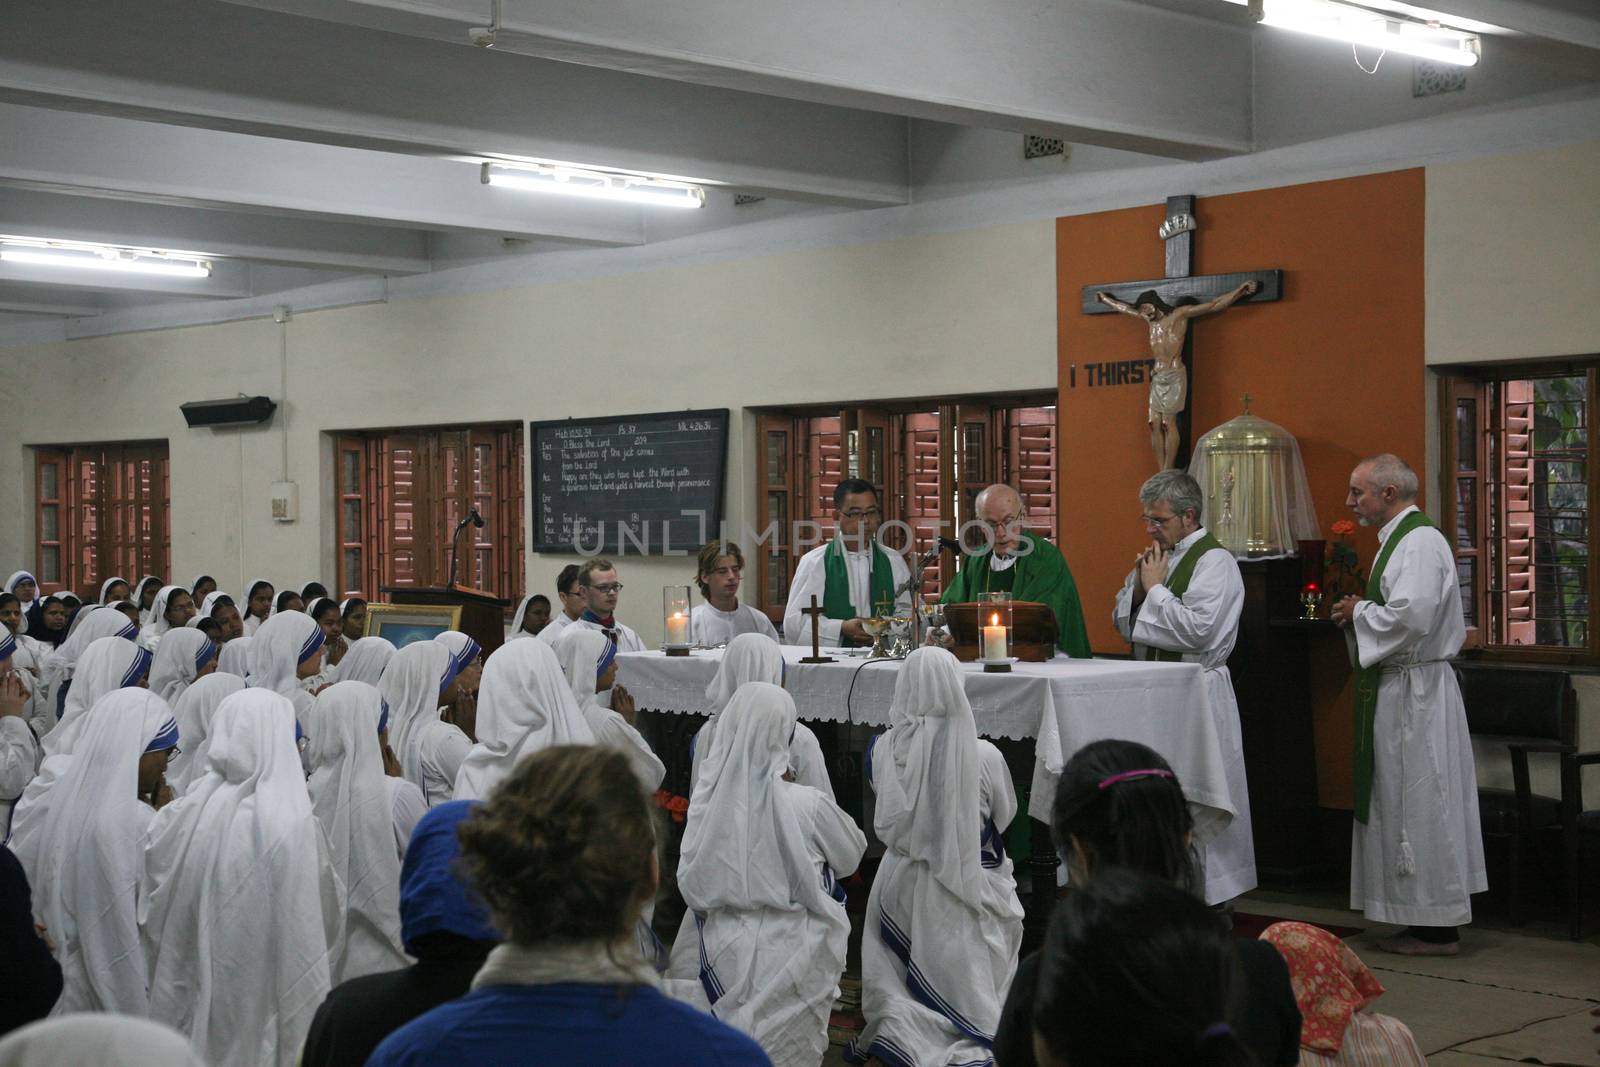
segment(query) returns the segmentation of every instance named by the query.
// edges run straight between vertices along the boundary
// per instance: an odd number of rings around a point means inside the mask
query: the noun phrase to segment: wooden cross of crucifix
[[[800,609],[800,613],[810,617],[812,645],[812,656],[801,658],[800,663],[814,664],[834,662],[833,658],[820,655],[820,645],[819,630],[820,620],[825,614],[825,609],[819,605],[817,596],[811,595],[809,607]]]
[[[1195,230],[1194,195],[1168,197],[1166,204],[1167,215],[1158,233],[1165,243],[1165,278],[1159,279],[1089,285],[1082,288],[1082,311],[1087,314],[1125,313],[1142,319],[1149,324],[1151,356],[1149,427],[1158,469],[1188,466],[1190,446],[1192,339],[1187,325],[1191,319],[1221,311],[1238,301],[1271,302],[1281,298],[1282,271],[1277,269],[1194,276],[1192,272]]]

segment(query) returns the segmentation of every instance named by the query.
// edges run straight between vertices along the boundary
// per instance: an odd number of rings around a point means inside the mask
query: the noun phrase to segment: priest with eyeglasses
[[[803,555],[796,568],[784,614],[784,639],[791,644],[810,645],[812,619],[805,614],[814,597],[824,613],[818,620],[818,640],[823,647],[847,647],[871,643],[862,622],[878,614],[877,606],[892,601],[897,615],[908,615],[913,610],[909,568],[900,554],[877,543],[875,537],[883,519],[881,504],[872,484],[857,478],[845,478],[835,487],[833,516],[836,530],[835,538]]]

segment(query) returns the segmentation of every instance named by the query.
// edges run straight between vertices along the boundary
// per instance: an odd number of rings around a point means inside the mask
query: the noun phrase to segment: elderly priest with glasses
[[[818,622],[818,636],[822,647],[846,647],[870,642],[861,620],[875,616],[877,605],[892,601],[898,616],[912,611],[908,566],[900,554],[876,543],[875,536],[882,521],[882,508],[873,485],[863,480],[846,477],[835,487],[833,516],[837,533],[832,540],[806,553],[798,562],[784,614],[784,636],[790,644],[810,644],[812,623],[805,613],[814,596],[823,613]]]
[[[976,602],[984,592],[1010,592],[1012,600],[1043,603],[1051,608],[1057,623],[1059,650],[1074,658],[1090,658],[1091,652],[1075,581],[1058,547],[1023,528],[1027,517],[1025,504],[1016,489],[1004,484],[994,484],[977,494],[974,514],[987,531],[989,544],[975,553],[963,556],[958,574],[941,596],[942,604]]]
[[[1116,600],[1113,619],[1118,630],[1132,645],[1137,659],[1199,663],[1204,669],[1208,696],[1225,765],[1229,794],[1237,813],[1226,829],[1203,845],[1205,899],[1210,903],[1224,902],[1257,886],[1249,801],[1238,709],[1227,664],[1236,643],[1245,590],[1236,558],[1202,525],[1203,493],[1195,479],[1181,470],[1168,468],[1147,479],[1139,493],[1145,531],[1152,541],[1141,550]]]

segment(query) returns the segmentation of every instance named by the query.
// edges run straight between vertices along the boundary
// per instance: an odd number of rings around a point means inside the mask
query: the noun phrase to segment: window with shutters
[[[1598,360],[1569,363],[1461,369],[1441,379],[1441,486],[1453,516],[1447,528],[1453,539],[1469,645],[1501,657],[1565,663],[1600,663],[1600,637],[1593,620],[1600,584],[1594,565],[1595,533],[1590,507],[1600,486],[1595,463]]]
[[[468,523],[459,536],[455,582],[515,601],[522,595],[523,524],[522,519],[522,426],[512,425],[437,429],[408,429],[335,435],[338,581],[341,596],[377,596],[384,586],[444,586],[450,581],[452,534],[474,507],[484,522],[482,529]]]
[[[911,534],[885,543],[914,556],[928,549],[939,536],[954,537],[973,516],[973,498],[987,485],[1002,481],[1019,488],[1027,505],[1030,531],[1054,539],[1056,411],[1052,394],[1017,397],[971,397],[884,404],[835,405],[824,411],[808,409],[764,413],[760,418],[757,446],[758,492],[764,504],[766,535],[758,546],[744,546],[756,582],[745,591],[775,622],[781,620],[794,568],[803,552],[833,536],[833,491],[843,477],[862,478],[878,488],[886,520],[899,520]],[[931,603],[955,573],[955,560],[947,553],[923,575],[922,597]]]
[[[92,600],[98,598],[100,583],[111,576],[124,576],[131,582],[144,574],[170,575],[170,534],[168,452],[166,442],[35,447],[36,567],[41,590],[48,593],[69,589]]]

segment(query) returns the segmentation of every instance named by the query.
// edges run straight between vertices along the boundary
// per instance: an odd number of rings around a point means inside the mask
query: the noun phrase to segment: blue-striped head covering
[[[604,675],[607,670],[615,661],[618,651],[617,641],[607,637],[605,648],[597,662],[596,675],[597,680]]]
[[[325,644],[325,635],[320,626],[317,626],[305,641],[298,655],[297,664],[304,663],[320,650]]]
[[[173,748],[177,746],[179,739],[179,731],[175,719],[169,716],[163,724],[157,734],[146,747],[145,752],[154,752]]]
[[[208,638],[195,655],[195,666],[197,671],[203,668],[208,661],[217,653],[217,646],[215,642]]]
[[[415,827],[402,864],[400,898],[403,948],[416,957],[416,940],[429,933],[446,932],[468,940],[495,943],[503,939],[492,927],[486,909],[455,871],[459,848],[457,829],[477,805],[471,800],[445,802],[431,809]]]
[[[11,633],[3,628],[0,628],[0,661],[6,660],[14,654],[16,647],[16,643],[15,639]]]
[[[381,700],[381,712],[377,730],[380,735],[384,734],[387,729],[389,720],[390,710],[387,700]]]
[[[121,681],[121,687],[128,687],[136,685],[139,679],[147,675],[150,669],[153,659],[153,653],[148,648],[139,647]]]
[[[440,684],[441,694],[464,669],[475,661],[481,652],[481,646],[471,637],[456,631],[449,631],[434,638],[451,651],[451,658]],[[452,640],[444,640],[447,636]]]
[[[138,624],[132,620],[128,620],[124,626],[112,635],[125,638],[131,641],[137,641],[138,633]]]

